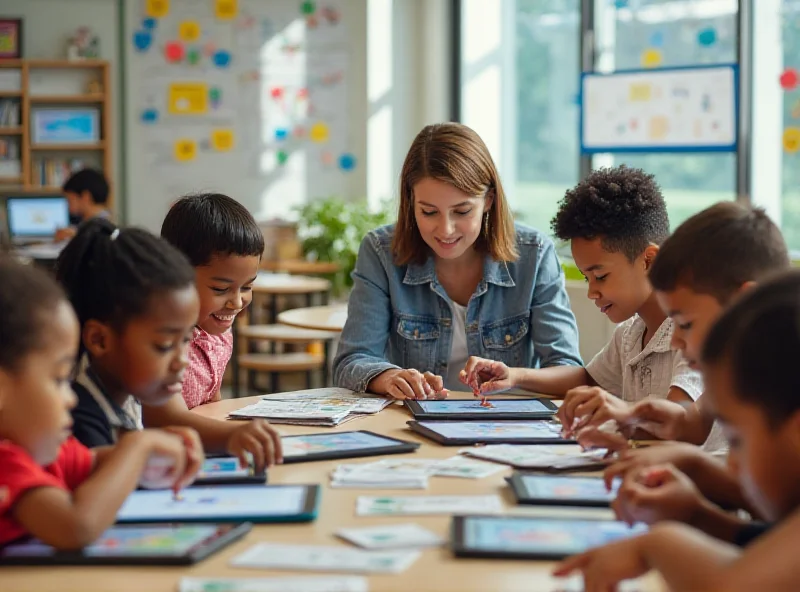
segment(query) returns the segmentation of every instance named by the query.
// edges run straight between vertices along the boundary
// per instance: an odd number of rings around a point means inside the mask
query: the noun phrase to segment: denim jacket
[[[362,241],[353,275],[354,285],[348,304],[348,315],[334,362],[334,384],[363,393],[371,380],[384,371],[395,368],[411,368],[444,376],[447,371],[452,339],[452,311],[448,295],[437,279],[432,256],[423,264],[395,265],[391,248],[394,226],[390,225],[370,231]],[[466,318],[468,354],[501,361],[511,367],[543,367],[561,365],[582,365],[578,349],[578,331],[565,289],[563,272],[550,239],[532,228],[516,225],[517,245],[520,258],[513,262],[498,262],[486,256],[483,276],[468,304]]]

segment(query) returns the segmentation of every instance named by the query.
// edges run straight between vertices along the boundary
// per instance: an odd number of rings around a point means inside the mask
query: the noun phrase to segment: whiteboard
[[[624,71],[608,74],[587,73],[582,76],[581,93],[581,152],[586,153],[611,152],[697,152],[708,151],[727,152],[736,150],[738,118],[738,71],[736,65],[719,65],[706,67],[652,69],[648,70]]]
[[[362,196],[365,183],[365,99],[360,98],[365,84],[362,56],[365,44],[363,0],[329,0],[322,2],[271,0],[131,0],[125,2],[125,72],[126,116],[127,222],[157,230],[170,205],[183,194],[201,191],[218,191],[236,198],[260,219],[291,216],[293,208],[315,198]]]

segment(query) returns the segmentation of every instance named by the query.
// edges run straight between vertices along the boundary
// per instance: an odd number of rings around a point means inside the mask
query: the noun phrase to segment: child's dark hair
[[[776,276],[749,290],[739,298],[724,312],[707,336],[702,353],[702,360],[706,365],[716,366],[723,362],[732,379],[734,394],[741,400],[762,409],[773,427],[778,426],[800,408],[800,376],[795,367],[800,346],[800,270],[793,270]]]
[[[151,297],[161,292],[180,289],[194,284],[195,273],[184,255],[165,241],[145,230],[136,228],[119,229],[108,220],[95,218],[82,224],[77,233],[60,254],[56,266],[57,278],[64,288],[78,316],[81,326],[91,319],[110,324],[120,331],[130,319],[145,313]]]
[[[560,202],[558,211],[551,223],[551,228],[557,238],[567,241],[577,238],[592,240],[600,238],[603,248],[610,252],[621,252],[632,262],[651,244],[660,245],[669,234],[669,221],[665,201],[660,189],[653,176],[637,168],[629,168],[623,165],[615,168],[602,168],[592,172],[574,188],[568,191]]]
[[[91,195],[92,199],[95,204],[104,204],[108,202],[109,188],[108,182],[102,172],[90,168],[86,168],[75,173],[69,177],[62,187],[62,191],[71,193],[82,194],[85,190]]]
[[[169,210],[162,225],[161,236],[184,253],[194,267],[208,265],[214,255],[262,256],[265,246],[263,233],[249,211],[237,201],[225,195],[214,193],[206,193],[186,196],[179,199]]]
[[[732,202],[721,202],[706,209],[688,219],[664,242],[649,272],[649,278],[654,289],[661,291],[672,291],[681,286],[689,288],[694,292],[711,295],[722,304],[726,304],[745,282],[758,280],[770,274],[790,267],[789,253],[781,232],[762,209],[755,209]]]
[[[32,266],[19,263],[7,257],[0,257],[0,337],[0,366],[13,371],[18,368],[23,358],[30,352],[42,347],[42,341],[52,322],[52,314],[60,302],[66,302],[66,296],[58,284],[43,271]]]

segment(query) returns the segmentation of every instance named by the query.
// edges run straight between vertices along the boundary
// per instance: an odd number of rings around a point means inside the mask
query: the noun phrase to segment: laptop
[[[10,197],[6,199],[6,211],[11,243],[15,245],[22,245],[27,243],[43,241],[52,241],[57,229],[69,226],[69,212],[66,198],[62,196],[52,196],[40,197],[32,196],[30,197]]]

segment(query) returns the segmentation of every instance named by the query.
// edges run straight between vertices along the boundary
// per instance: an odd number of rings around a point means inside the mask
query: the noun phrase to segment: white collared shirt
[[[74,382],[83,387],[92,397],[105,415],[112,429],[115,442],[119,439],[120,431],[143,430],[141,406],[133,396],[128,396],[122,406],[118,407],[105,396],[102,385],[94,372],[90,369],[88,356],[84,355],[80,362],[78,372]]]

